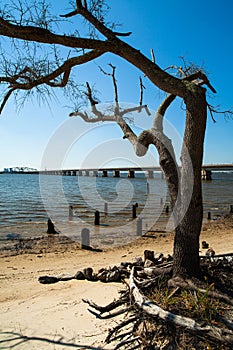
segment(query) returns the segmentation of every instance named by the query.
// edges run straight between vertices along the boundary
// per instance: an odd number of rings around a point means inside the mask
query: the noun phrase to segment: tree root
[[[74,275],[44,276],[39,277],[40,283],[55,283],[59,281],[67,281],[71,279],[108,282],[122,282],[126,288],[121,290],[119,299],[114,300],[106,306],[100,306],[93,302],[85,299],[82,300],[89,305],[89,311],[97,317],[106,320],[121,315],[121,320],[114,328],[109,330],[105,342],[115,344],[115,349],[152,349],[156,348],[175,349],[179,343],[179,349],[187,349],[192,341],[194,348],[206,348],[210,343],[213,350],[228,350],[232,348],[233,342],[233,324],[230,319],[233,313],[230,308],[233,304],[232,294],[233,290],[231,279],[233,268],[233,259],[223,256],[214,261],[203,259],[201,266],[203,274],[208,280],[189,279],[185,280],[178,277],[172,278],[172,264],[170,255],[166,258],[160,253],[155,254],[151,251],[145,251],[144,259],[138,258],[133,262],[123,262],[119,265],[108,269],[104,268],[95,273],[91,267],[78,272]],[[129,284],[125,281],[129,277]]]
[[[191,280],[184,280],[178,277],[175,277],[168,281],[169,288],[170,287],[172,287],[177,288],[175,287],[185,288],[194,291],[202,293],[207,295],[211,297],[219,300],[224,302],[225,303],[230,305],[233,306],[233,300],[228,296],[224,294],[217,292],[213,291],[215,290],[209,289],[210,290],[200,288],[194,284],[195,283]]]
[[[84,303],[86,303],[91,307],[100,312],[101,316],[104,313],[109,312],[126,303],[126,299],[125,298],[121,298],[117,300],[115,300],[106,306],[100,306],[95,303],[91,301],[86,299],[82,299]]]
[[[131,323],[134,323],[138,321],[138,317],[136,316],[137,317],[133,316],[135,317],[131,317],[123,321],[112,329],[110,330],[109,331],[108,335],[105,340],[106,343],[110,343],[112,341],[111,337],[112,338],[114,334],[118,332],[123,328],[127,326]]]
[[[226,328],[222,329],[211,325],[203,325],[190,318],[178,315],[164,310],[160,307],[141,294],[139,290],[134,281],[134,266],[130,276],[130,290],[135,302],[136,306],[145,313],[155,318],[159,318],[176,326],[180,326],[193,333],[197,335],[204,336],[213,340],[217,340],[229,344],[233,344],[233,332]]]

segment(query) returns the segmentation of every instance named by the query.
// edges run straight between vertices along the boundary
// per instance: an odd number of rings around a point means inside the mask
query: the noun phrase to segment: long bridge
[[[120,177],[120,172],[127,172],[127,176],[130,178],[134,178],[136,172],[144,172],[148,178],[153,178],[154,172],[162,171],[160,166],[155,166],[153,167],[121,167],[103,168],[73,169],[48,170],[43,170],[39,171],[35,169],[25,168],[8,168],[3,170],[0,174],[36,174],[49,175],[72,176],[97,176],[108,177],[110,173],[112,177]],[[202,166],[202,180],[211,180],[211,176],[212,172],[223,171],[233,171],[233,164],[207,164]]]

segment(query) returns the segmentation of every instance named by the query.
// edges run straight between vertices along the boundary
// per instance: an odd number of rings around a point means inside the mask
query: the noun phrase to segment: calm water
[[[138,203],[137,213],[143,218],[144,229],[153,226],[155,216],[159,224],[163,224],[168,219],[164,209],[168,205],[167,192],[167,188],[165,182],[161,177],[161,173],[155,173],[155,179],[147,179],[138,173],[134,179],[128,179],[125,174],[120,178],[84,177],[86,176],[78,177],[69,176],[65,177],[55,176],[47,176],[15,174],[6,174],[0,175],[0,227],[15,225],[20,223],[37,222],[46,222],[49,215],[59,227],[68,222],[73,225],[72,230],[76,223],[89,224],[93,224],[93,218],[96,210],[100,211],[101,219],[101,223],[112,228],[121,227],[132,221],[132,204]],[[213,218],[223,214],[229,211],[229,206],[233,204],[233,172],[217,172],[213,174],[213,181],[203,182],[204,212],[204,217],[207,218],[207,212],[211,211]],[[69,219],[69,205],[73,206],[73,210],[74,216],[71,223]],[[106,217],[103,211],[108,210],[108,214]]]

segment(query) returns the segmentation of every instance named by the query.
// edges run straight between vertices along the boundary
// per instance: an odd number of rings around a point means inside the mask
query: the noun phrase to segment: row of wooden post
[[[211,220],[211,212],[208,212],[207,215],[207,219],[210,220]],[[229,210],[230,214],[233,214],[233,205],[230,205],[230,212]]]
[[[84,249],[89,249],[91,247],[90,242],[90,230],[86,228],[83,228],[81,232],[81,248]],[[137,223],[136,232],[136,236],[142,236],[142,218],[138,218],[136,222]]]
[[[86,228],[83,228],[81,232],[81,247],[82,249],[86,249],[90,248],[90,230]],[[138,236],[142,236],[142,218],[138,218],[136,222],[137,224],[136,231],[136,235]],[[100,224],[99,219],[99,211],[96,211],[95,214],[95,225],[99,225]],[[136,212],[136,208],[138,207],[138,203],[137,202],[134,206],[133,204],[133,218]],[[233,205],[231,205],[230,208],[230,213],[233,213]],[[208,212],[208,219],[211,220],[211,214],[212,213]],[[170,212],[169,211],[169,206],[167,206],[166,209],[166,213]]]
[[[136,203],[132,205],[132,219],[137,218],[137,213],[138,203]],[[95,217],[94,221],[95,225],[99,225],[100,223],[100,214],[98,210],[96,211],[95,212]],[[73,206],[70,205],[69,208],[69,219],[72,219],[74,215],[73,210]],[[104,214],[107,215],[108,213],[108,204],[106,201],[104,204]],[[165,211],[168,215],[169,211],[169,206],[166,206]],[[163,198],[160,199],[160,204],[163,205]]]

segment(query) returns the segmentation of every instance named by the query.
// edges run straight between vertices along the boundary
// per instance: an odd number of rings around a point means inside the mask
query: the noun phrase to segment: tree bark
[[[185,102],[187,107],[186,114],[186,123],[182,153],[181,188],[181,204],[180,221],[179,225],[175,228],[174,248],[173,255],[174,259],[173,272],[173,276],[186,276],[186,275],[199,277],[200,273],[199,242],[199,238],[202,224],[203,214],[202,193],[201,170],[203,155],[203,147],[207,115],[205,89],[197,86],[191,85],[188,93],[185,98]],[[190,204],[188,196],[191,192],[191,197]]]

